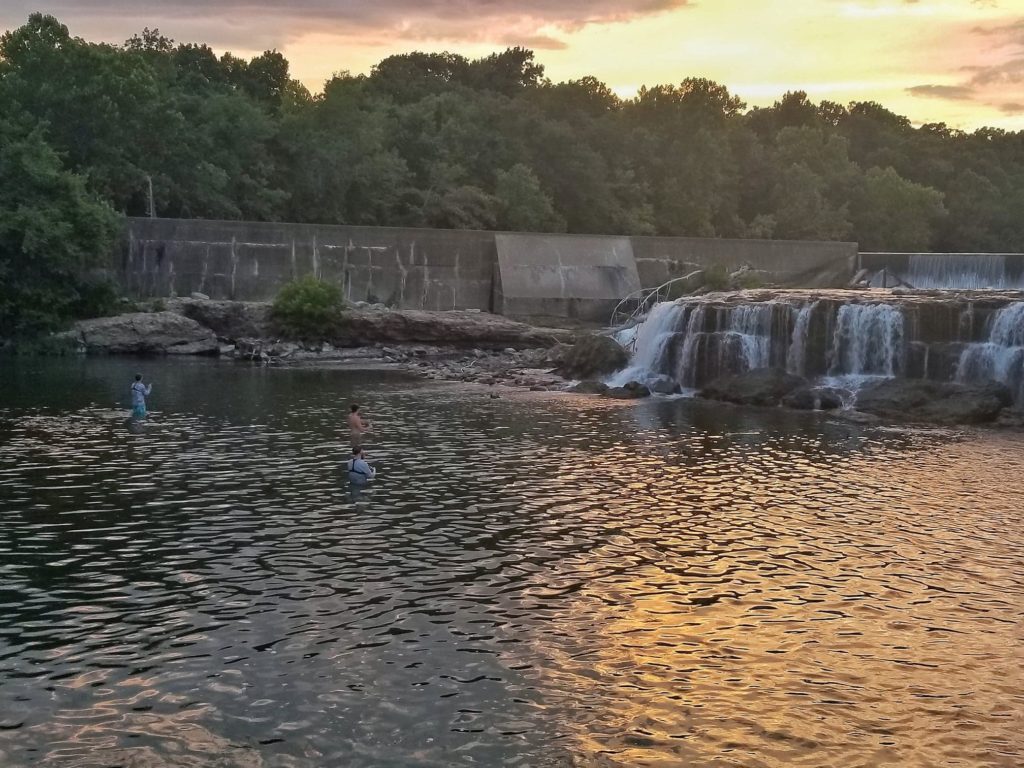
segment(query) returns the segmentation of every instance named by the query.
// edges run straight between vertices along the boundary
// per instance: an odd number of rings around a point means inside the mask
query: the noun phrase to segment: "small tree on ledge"
[[[277,330],[287,337],[307,341],[318,341],[330,338],[340,329],[345,306],[339,286],[309,276],[286,284],[278,294],[273,303],[271,315]]]

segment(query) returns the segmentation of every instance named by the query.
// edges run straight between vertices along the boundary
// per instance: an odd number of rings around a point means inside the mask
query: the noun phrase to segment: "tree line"
[[[790,239],[857,240],[862,250],[1023,251],[1024,232],[1024,133],[985,128],[966,133],[939,123],[919,126],[873,102],[814,103],[801,91],[786,93],[770,108],[750,108],[719,83],[698,77],[645,88],[626,100],[594,77],[551,83],[532,51],[516,47],[475,60],[451,53],[411,53],[384,58],[367,76],[339,72],[315,95],[291,77],[288,61],[276,50],[245,60],[202,44],[177,43],[148,28],[119,46],[77,39],[54,17],[35,13],[24,26],[0,36],[0,279],[38,281],[41,271],[68,276],[113,237],[121,214],[236,219],[397,226]],[[68,295],[61,300],[73,305],[84,297]]]

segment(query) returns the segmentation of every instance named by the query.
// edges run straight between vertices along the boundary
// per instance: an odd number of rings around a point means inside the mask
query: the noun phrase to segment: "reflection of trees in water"
[[[893,528],[878,509],[879,460],[934,446],[938,437],[831,422],[819,415],[671,400],[624,404],[593,398],[509,394],[493,401],[483,388],[422,385],[362,374],[166,364],[154,375],[171,406],[141,435],[127,435],[118,419],[87,411],[10,419],[0,453],[0,505],[0,549],[10,554],[8,610],[0,620],[8,669],[40,676],[18,682],[40,720],[56,708],[42,689],[64,675],[86,701],[101,680],[112,720],[126,716],[128,679],[143,674],[165,695],[193,689],[232,714],[259,698],[274,699],[283,681],[305,695],[274,703],[270,722],[310,722],[302,737],[327,747],[336,733],[359,727],[367,737],[402,730],[401,757],[426,730],[483,728],[485,749],[504,720],[525,722],[530,734],[563,732],[568,717],[619,729],[609,743],[621,745],[631,727],[657,732],[657,697],[675,686],[675,650],[696,642],[675,620],[681,612],[715,608],[756,587],[782,584],[813,560],[822,574],[832,568],[869,569],[892,552]],[[352,399],[366,404],[378,427],[369,451],[383,471],[370,499],[348,505],[342,416]],[[361,704],[326,712],[321,705],[343,687]],[[718,626],[724,642],[736,642],[735,625],[703,623],[693,634]],[[201,726],[224,737],[231,727],[211,713]],[[219,687],[234,669],[252,690]],[[886,499],[885,516],[904,514],[907,503]],[[535,717],[536,706],[554,701],[552,721]],[[815,538],[827,538],[826,558],[814,561]],[[418,705],[398,713],[381,704],[398,700]],[[118,386],[124,371],[100,366]],[[565,677],[551,672],[552,659],[565,663]]]

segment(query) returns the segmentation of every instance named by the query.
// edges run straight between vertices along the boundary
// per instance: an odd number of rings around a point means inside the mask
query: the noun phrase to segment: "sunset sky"
[[[875,100],[919,123],[941,121],[967,130],[985,125],[1024,130],[1024,0],[623,0],[455,0],[377,0],[371,3],[342,0],[59,0],[44,5],[30,0],[5,0],[0,8],[0,28],[18,27],[34,9],[53,14],[85,39],[119,42],[148,25],[179,41],[206,42],[217,50],[248,56],[273,47],[287,55],[294,75],[315,92],[334,71],[367,72],[373,64],[390,53],[451,50],[474,58],[515,44],[533,48],[550,78],[557,81],[593,74],[627,97],[643,84],[672,83],[693,75],[722,82],[751,105],[769,105],[788,90],[804,89],[814,101]]]

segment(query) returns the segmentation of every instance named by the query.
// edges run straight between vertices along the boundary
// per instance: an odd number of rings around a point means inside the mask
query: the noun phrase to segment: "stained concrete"
[[[746,265],[766,274],[767,282],[793,287],[843,287],[853,274],[858,253],[856,243],[844,242],[663,237],[632,237],[631,241],[641,283],[645,288],[654,287],[687,274],[697,268],[716,266],[732,271]]]
[[[495,309],[503,314],[518,316],[550,316],[576,318],[588,320],[606,320],[622,298],[640,289],[640,282],[629,237],[609,237],[541,234],[496,234],[497,268]]]
[[[197,291],[213,298],[256,301],[273,299],[284,283],[309,274],[341,285],[348,301],[381,302],[404,308],[437,310],[458,309],[491,310],[494,254],[492,233],[464,231],[133,218],[129,219],[122,257],[121,271],[129,292],[140,297],[186,296]]]
[[[285,283],[308,274],[340,284],[348,301],[382,302],[398,308],[436,310],[477,309],[516,315],[541,315],[606,320],[618,300],[641,288],[652,288],[701,266],[719,265],[728,271],[746,265],[763,272],[767,282],[804,287],[842,287],[852,278],[857,252],[855,243],[540,234],[223,221],[128,218],[120,254],[119,275],[128,293],[139,298],[185,296],[198,291],[214,299],[272,300]]]

